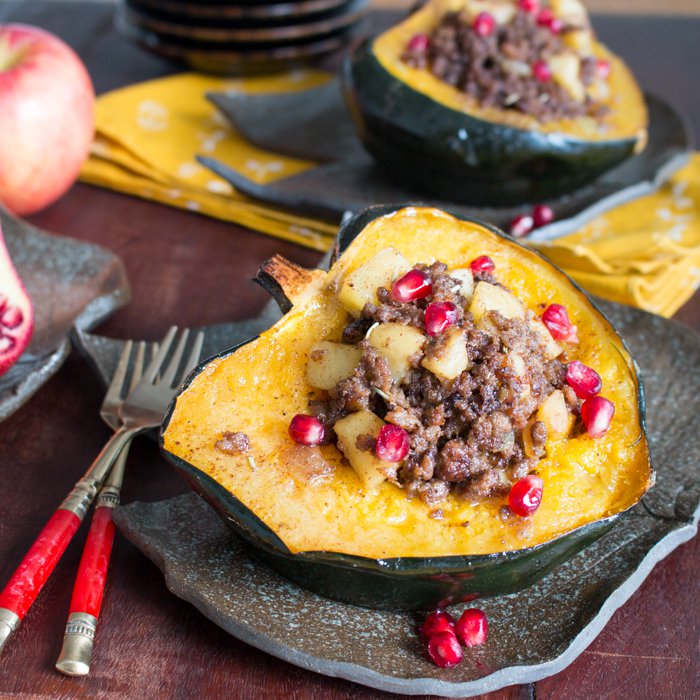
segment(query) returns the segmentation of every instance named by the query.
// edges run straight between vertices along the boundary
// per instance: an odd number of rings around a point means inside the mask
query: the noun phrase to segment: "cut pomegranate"
[[[433,336],[439,335],[456,322],[457,318],[457,306],[451,302],[432,302],[426,307],[425,314],[425,328],[428,335]]]
[[[551,304],[545,310],[542,316],[542,320],[552,336],[556,340],[574,344],[578,343],[577,327],[572,325],[565,307],[559,304]]]
[[[442,668],[446,668],[451,667],[461,662],[463,657],[463,652],[459,642],[456,636],[453,632],[438,632],[430,637],[428,643],[428,653],[432,661],[438,666]]]
[[[398,426],[387,424],[380,429],[375,446],[375,453],[379,459],[388,462],[394,463],[402,461],[408,454],[410,447],[410,441],[408,433],[402,428]]]
[[[474,274],[489,274],[495,270],[495,262],[489,256],[483,255],[474,259],[470,264],[470,268]]]
[[[315,446],[319,445],[324,441],[325,433],[325,426],[315,416],[303,414],[297,414],[292,419],[289,426],[289,435],[296,443],[307,446]]]
[[[538,204],[533,207],[532,214],[533,224],[535,228],[539,228],[552,222],[555,217],[554,211],[548,205],[542,204]]]
[[[418,33],[413,36],[410,40],[408,46],[408,51],[415,53],[424,53],[428,50],[430,43],[430,38],[427,34],[423,33]]]
[[[533,514],[538,508],[541,501],[543,490],[543,482],[541,478],[535,475],[528,475],[515,483],[511,488],[509,495],[509,505],[512,512],[517,515],[522,517],[526,517]]]
[[[427,273],[417,269],[412,269],[394,283],[392,289],[392,296],[399,302],[405,303],[424,298],[432,293],[432,284],[431,279]]]
[[[496,25],[494,17],[487,12],[481,12],[476,17],[472,25],[474,32],[481,37],[485,37],[492,34]]]
[[[532,67],[532,72],[535,79],[540,82],[548,82],[551,80],[552,76],[551,70],[546,62],[541,60],[537,60]]]
[[[539,12],[539,0],[519,0],[519,8],[525,12],[533,14]]]
[[[515,217],[511,222],[509,229],[510,234],[515,237],[522,237],[530,233],[533,228],[534,224],[532,216],[526,214],[522,214]]]
[[[0,375],[4,375],[17,360],[30,342],[32,336],[34,321],[33,307],[30,299],[16,269],[12,263],[7,250],[1,228],[0,229]]]
[[[611,71],[611,67],[610,62],[604,59],[598,59],[596,62],[596,76],[602,80],[606,80],[609,76]]]
[[[455,620],[450,614],[444,611],[438,610],[428,615],[420,631],[424,637],[429,638],[438,633],[447,632],[455,633]]]
[[[599,438],[606,434],[610,426],[615,410],[614,404],[609,400],[600,396],[594,396],[585,400],[581,407],[581,417],[587,432],[592,438]]]
[[[566,381],[579,398],[586,399],[591,398],[600,392],[602,388],[602,381],[599,375],[591,368],[585,365],[576,359],[568,365],[566,373]]]
[[[472,608],[464,611],[457,623],[456,630],[458,636],[465,646],[470,647],[481,645],[486,641],[488,634],[488,626],[486,614],[481,610],[476,608]]]

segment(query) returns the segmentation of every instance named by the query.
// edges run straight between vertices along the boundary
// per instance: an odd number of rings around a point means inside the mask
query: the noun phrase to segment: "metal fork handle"
[[[121,450],[140,429],[136,428],[129,429],[121,428],[115,432],[86,473],[51,517],[0,594],[0,654],[8,639],[17,628],[42,589],[78,529],[87,510],[94,499],[110,468]]]

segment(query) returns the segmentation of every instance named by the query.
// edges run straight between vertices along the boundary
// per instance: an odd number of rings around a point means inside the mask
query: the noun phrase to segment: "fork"
[[[130,445],[126,444],[117,457],[97,498],[93,516],[76,577],[62,647],[55,665],[58,670],[66,675],[81,676],[89,673],[93,643],[104,591],[114,537],[113,510],[119,503],[126,462]],[[142,376],[147,344],[143,342],[138,343],[133,363],[132,358],[134,343],[130,339],[125,344],[100,410],[101,417],[113,430],[117,430],[121,422],[118,412],[122,402],[127,373],[131,366],[131,379],[128,391],[132,391]],[[158,343],[152,343],[148,345],[150,358],[154,357],[158,349]]]
[[[177,328],[172,327],[165,336],[156,356],[148,366],[144,375],[119,408],[118,414],[122,422],[81,480],[75,486],[50,519],[0,594],[0,653],[9,638],[19,625],[46,582],[78,528],[117,456],[136,434],[159,425],[174,393],[174,384],[189,332],[185,330],[162,377],[156,380],[177,333]],[[195,341],[189,364],[194,364],[201,351],[204,334],[200,332]]]

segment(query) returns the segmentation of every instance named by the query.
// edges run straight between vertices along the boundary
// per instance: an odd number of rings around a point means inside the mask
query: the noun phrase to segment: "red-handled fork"
[[[156,382],[156,376],[160,371],[177,332],[177,328],[171,328],[162,343],[158,353],[147,369],[142,379],[121,406],[120,415],[123,423],[110,439],[84,476],[77,484],[48,522],[0,595],[0,653],[11,635],[19,625],[46,582],[76,531],[117,456],[136,434],[159,425],[168,403],[174,392],[173,384],[187,337],[187,330],[183,333],[175,353],[160,381]],[[201,349],[201,334],[198,341],[197,357]]]

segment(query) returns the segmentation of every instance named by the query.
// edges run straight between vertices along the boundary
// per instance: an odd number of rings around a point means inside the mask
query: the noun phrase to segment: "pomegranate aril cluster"
[[[457,621],[447,612],[439,610],[428,615],[421,629],[422,636],[427,640],[427,653],[431,660],[442,669],[454,666],[462,661],[463,655],[462,645],[469,647],[481,645],[486,641],[488,634],[488,627],[486,615],[479,608],[466,609]]]

